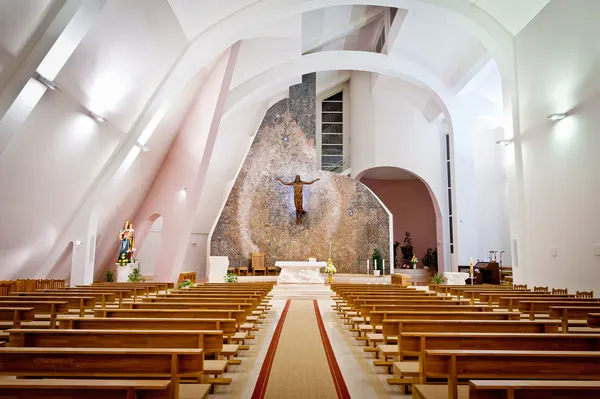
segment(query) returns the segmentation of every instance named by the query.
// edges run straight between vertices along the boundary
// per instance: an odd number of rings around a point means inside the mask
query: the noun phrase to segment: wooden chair
[[[277,276],[279,273],[279,268],[275,266],[268,266],[267,269],[267,275],[271,275],[271,272],[273,276]]]
[[[527,285],[525,284],[521,285],[516,284],[513,288],[516,290],[527,290]]]
[[[262,252],[254,252],[256,253],[252,253],[252,263],[253,275],[257,275],[257,272],[264,274],[262,275],[267,275],[267,270],[265,266],[264,257],[264,253]]]
[[[577,291],[576,294],[576,298],[593,298],[593,291],[585,292],[587,291]]]
[[[248,266],[241,266],[237,267],[237,274],[241,276],[243,275],[247,277],[249,269]]]
[[[228,275],[229,274],[233,274],[237,275],[238,273],[236,268],[232,266],[229,266],[227,270]]]
[[[543,287],[539,286],[541,287],[534,286],[534,292],[547,292],[549,291],[548,286]]]
[[[552,289],[551,293],[557,295],[566,295],[568,294],[568,290],[566,289]]]

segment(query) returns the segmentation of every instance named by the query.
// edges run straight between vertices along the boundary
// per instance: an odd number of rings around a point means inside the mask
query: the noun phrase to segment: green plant
[[[432,284],[443,284],[446,282],[446,278],[441,274],[440,274],[437,273],[432,276],[431,281]]]
[[[141,272],[138,266],[131,271],[133,272],[128,275],[128,282],[143,282],[146,280],[145,279],[141,273]]]
[[[410,263],[411,260],[414,254],[414,251],[412,243],[411,233],[407,231],[405,233],[404,244],[401,248],[402,256],[402,260],[406,263]]]
[[[107,270],[105,273],[104,278],[104,282],[110,282],[108,283],[114,282],[114,272],[110,270]]]
[[[192,287],[196,287],[196,284],[191,281],[192,280],[185,279],[180,283],[178,284],[177,289],[183,289]]]
[[[375,248],[372,256],[372,260],[374,269],[381,271],[383,270],[383,261],[380,253],[378,248]]]
[[[226,283],[238,283],[238,280],[237,275],[229,273],[225,276],[225,278],[224,279]]]
[[[423,257],[422,260],[423,265],[426,266],[431,267],[437,270],[438,262],[437,254],[438,256],[437,248],[433,249],[434,248],[429,247]]]

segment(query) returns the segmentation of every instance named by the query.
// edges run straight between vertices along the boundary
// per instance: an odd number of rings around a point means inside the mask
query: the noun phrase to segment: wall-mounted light
[[[496,143],[497,144],[505,144],[503,145],[507,146],[512,143],[513,143],[514,139],[511,138],[511,139],[498,140]]]
[[[107,119],[97,114],[92,111],[88,111],[88,116],[89,116],[93,119],[99,123],[105,122],[106,120]]]
[[[81,245],[82,243],[82,241],[78,240],[74,242],[75,246],[77,247]]]
[[[142,151],[147,152],[151,151],[150,150],[149,148],[142,144],[138,142],[137,141],[136,146],[139,147]]]
[[[47,88],[55,91],[60,90],[58,86],[52,81],[46,78],[37,72],[34,72],[33,78],[47,87]]]
[[[567,111],[562,113],[553,113],[547,116],[547,119],[551,121],[558,121],[563,119],[567,117],[568,115]]]

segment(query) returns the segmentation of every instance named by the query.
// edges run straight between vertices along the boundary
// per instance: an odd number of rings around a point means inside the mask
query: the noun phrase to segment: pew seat
[[[109,397],[113,399],[126,399],[130,398],[147,399],[168,399],[170,394],[170,381],[166,380],[117,380],[59,379],[25,380],[21,379],[15,380],[6,379],[0,381],[0,399],[50,398],[55,399],[76,399],[84,397],[88,399],[101,399]],[[210,385],[204,384],[202,389],[197,389],[197,395],[186,397],[203,399],[207,396]]]
[[[438,384],[438,385],[431,384],[413,385],[413,399],[448,399],[448,389],[447,385]],[[469,399],[469,387],[465,385],[459,385],[458,388],[458,399]]]
[[[557,380],[553,381],[541,380],[471,380],[469,383],[470,390],[469,395],[469,399],[502,399],[506,398],[525,399],[538,399],[555,398],[588,399],[600,397],[600,381]]]

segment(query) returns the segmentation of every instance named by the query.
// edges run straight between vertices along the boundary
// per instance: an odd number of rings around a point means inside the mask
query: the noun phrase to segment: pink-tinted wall
[[[403,245],[405,231],[410,231],[414,249],[419,260],[423,257],[428,247],[437,248],[436,215],[433,203],[428,189],[419,179],[401,180],[384,180],[363,178],[359,180],[372,190],[386,206],[393,216],[393,229],[394,241],[398,241]],[[401,252],[398,248],[397,258],[401,259]]]

